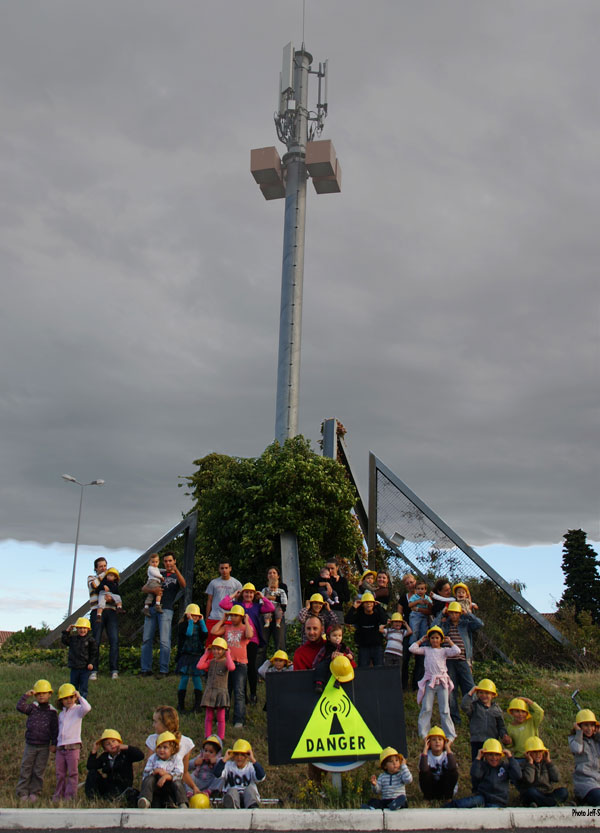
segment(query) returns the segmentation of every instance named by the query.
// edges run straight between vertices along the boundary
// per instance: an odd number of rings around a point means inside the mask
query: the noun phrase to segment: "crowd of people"
[[[300,612],[301,642],[290,658],[286,650],[287,589],[276,566],[269,567],[263,589],[233,577],[231,562],[223,560],[206,589],[205,615],[197,603],[188,604],[177,626],[177,706],[160,706],[155,710],[140,789],[134,789],[134,764],[145,759],[144,751],[125,743],[117,730],[107,728],[94,742],[87,760],[86,796],[124,800],[129,806],[208,806],[211,796],[221,794],[224,807],[256,807],[261,802],[257,786],[266,776],[248,741],[240,738],[224,752],[228,715],[235,729],[244,728],[247,708],[257,705],[257,681],[269,674],[311,670],[315,695],[323,691],[331,672],[341,684],[353,678],[353,668],[387,667],[396,671],[405,690],[414,689],[420,709],[417,728],[423,744],[418,763],[418,782],[425,801],[444,801],[448,807],[506,807],[512,782],[525,806],[555,806],[567,802],[568,792],[539,732],[545,711],[524,694],[511,699],[506,719],[498,705],[498,692],[492,679],[473,680],[473,633],[485,626],[467,585],[440,578],[430,589],[424,580],[409,573],[403,577],[403,593],[395,599],[387,572],[365,570],[355,597],[333,558],[306,584],[305,605]],[[118,591],[119,573],[99,557],[88,580],[91,614],[62,631],[62,643],[67,646],[71,681],[58,687],[56,709],[50,702],[54,690],[48,680],[40,680],[18,700],[17,709],[27,715],[26,744],[16,791],[19,798],[33,803],[39,799],[50,751],[56,754],[55,802],[72,800],[77,792],[82,720],[89,713],[88,682],[97,678],[98,650],[103,628],[108,633],[110,677],[118,679],[118,616],[123,604]],[[159,632],[159,676],[169,675],[174,603],[185,582],[173,553],[165,554],[161,570],[156,556],[150,557],[143,601],[144,624],[140,676],[152,675],[153,637]],[[579,710],[568,744],[575,758],[574,793],[577,803],[600,807],[600,725],[591,709]],[[381,775],[372,778],[373,796],[363,807],[401,809],[407,806],[406,787],[413,779],[404,755],[388,746],[380,754]],[[464,719],[469,724],[471,795],[457,797],[459,763],[452,747]],[[194,742],[179,731],[179,715],[185,712],[190,679],[193,693],[192,711],[205,713],[202,753],[191,759]],[[433,704],[437,697],[441,726],[431,726]],[[346,644],[351,628],[355,647]]]

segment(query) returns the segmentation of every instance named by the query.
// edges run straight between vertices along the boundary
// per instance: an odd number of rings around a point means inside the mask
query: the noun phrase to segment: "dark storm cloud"
[[[598,8],[595,3],[383,3],[307,3],[306,42],[316,61],[330,57],[330,114],[324,136],[333,139],[343,167],[343,194],[316,198],[309,184],[300,430],[316,439],[322,418],[335,415],[345,423],[364,488],[367,450],[372,449],[469,541],[556,542],[567,527],[582,526],[597,539],[597,312],[599,120],[596,102]],[[176,484],[195,458],[214,450],[243,455],[259,454],[273,436],[283,203],[264,203],[248,172],[249,148],[276,143],[271,117],[282,45],[300,41],[300,3],[63,3],[24,3],[6,6],[0,36],[0,100],[5,124],[0,142],[2,309],[3,535],[46,542],[72,539],[77,494],[59,475],[107,479],[105,488],[87,490],[83,535],[87,543],[146,547],[189,506]]]

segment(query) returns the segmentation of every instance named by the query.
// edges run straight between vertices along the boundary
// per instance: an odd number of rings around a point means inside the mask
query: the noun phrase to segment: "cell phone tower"
[[[251,150],[251,171],[266,200],[285,199],[280,320],[277,381],[275,439],[281,443],[298,434],[298,416],[306,205],[307,178],[311,177],[317,194],[334,193],[341,191],[341,170],[331,141],[314,139],[321,135],[328,109],[327,94],[327,61],[318,64],[318,69],[312,69],[313,58],[303,45],[297,52],[291,42],[283,48],[283,63],[279,81],[277,108],[274,117],[277,137],[288,149],[282,159],[274,146]],[[287,610],[291,619],[302,606],[296,536],[290,532],[281,535],[282,568],[291,591]],[[308,110],[308,87],[310,74],[318,78],[318,97],[315,110]]]

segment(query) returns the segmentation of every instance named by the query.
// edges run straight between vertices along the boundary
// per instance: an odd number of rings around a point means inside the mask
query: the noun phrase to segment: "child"
[[[383,626],[380,628],[386,640],[383,661],[384,666],[391,667],[402,667],[403,663],[403,644],[405,636],[410,636],[412,632],[411,628],[405,623],[401,612],[394,612],[389,620],[387,627]]]
[[[179,808],[184,810],[187,806],[187,798],[182,779],[183,773],[183,766],[181,760],[177,754],[179,750],[179,743],[173,733],[166,731],[159,735],[156,742],[156,751],[149,757],[143,772],[142,788],[138,802],[138,809],[148,809],[156,798],[174,804]]]
[[[230,698],[228,690],[228,677],[230,671],[235,671],[235,664],[228,649],[228,644],[222,637],[218,637],[213,640],[210,647],[203,655],[197,663],[198,670],[208,670],[205,690],[202,698],[201,705],[206,708],[205,725],[205,736],[212,736],[213,724],[213,715],[216,710],[217,733],[222,740],[225,736],[225,710],[230,704]]]
[[[412,776],[406,764],[403,756],[392,747],[385,747],[380,754],[380,767],[383,771],[378,777],[371,775],[371,783],[374,791],[378,797],[371,798],[367,804],[360,805],[364,809],[381,809],[396,810],[408,807],[406,796],[406,785],[412,783]]]
[[[264,680],[267,673],[293,671],[293,666],[286,652],[282,650],[277,650],[270,659],[267,659],[258,669],[258,673]]]
[[[519,784],[521,799],[526,806],[535,807],[553,807],[566,801],[568,794],[567,789],[563,787],[553,788],[561,779],[557,767],[551,762],[549,751],[539,737],[531,737],[525,743],[525,762],[521,768],[521,780]]]
[[[447,739],[443,730],[439,727],[435,726],[428,732],[419,763],[419,785],[425,799],[429,801],[436,800],[450,800],[454,793],[458,779],[458,770],[455,756],[451,750],[451,742]]]
[[[81,692],[83,698],[87,698],[89,676],[97,659],[97,645],[91,634],[91,625],[88,619],[80,617],[75,624],[62,631],[61,642],[69,648],[67,665],[71,669],[70,678],[70,683]]]
[[[160,558],[157,553],[153,553],[149,558],[147,572],[147,579],[142,591],[146,593],[143,612],[146,617],[150,617],[150,607],[156,598],[155,608],[158,613],[162,613],[163,611],[161,603],[163,591],[164,578],[159,568]]]
[[[214,625],[211,632],[213,636],[224,634],[225,640],[234,664],[234,668],[228,680],[228,688],[230,695],[233,690],[234,706],[233,712],[234,728],[242,728],[245,719],[246,707],[246,687],[248,659],[247,646],[254,633],[253,625],[243,606],[235,604],[231,609],[226,618],[221,620]],[[212,731],[205,731],[207,735]]]
[[[507,723],[507,732],[510,737],[504,744],[510,746],[514,757],[521,763],[525,760],[525,743],[528,738],[539,735],[539,727],[544,715],[543,709],[529,698],[523,697],[511,700],[507,709],[509,716]]]
[[[16,788],[16,796],[21,799],[27,799],[33,803],[38,799],[43,787],[43,778],[50,752],[56,752],[58,729],[58,715],[56,709],[49,703],[52,692],[51,684],[46,680],[41,679],[35,683],[33,688],[21,696],[16,707],[18,711],[28,716],[25,733],[25,748],[21,764],[20,775]],[[34,697],[34,702],[27,702],[30,697]]]
[[[178,625],[178,646],[176,660],[176,671],[180,673],[181,677],[178,688],[178,710],[180,714],[185,714],[185,699],[188,682],[191,675],[194,691],[194,712],[200,712],[201,704],[202,684],[200,671],[197,667],[198,662],[204,651],[204,646],[207,633],[207,629],[198,605],[190,604],[186,607],[184,615]]]
[[[346,623],[356,625],[355,636],[355,641],[358,647],[358,667],[379,666],[383,664],[383,636],[379,629],[387,624],[387,615],[380,604],[376,602],[371,592],[365,592],[360,599],[356,599],[346,616]]]
[[[259,807],[260,797],[256,785],[265,779],[265,771],[255,758],[251,745],[245,739],[238,739],[234,744],[233,749],[228,749],[224,757],[215,765],[215,775],[221,779],[221,788],[224,793],[223,802],[223,807],[238,809],[242,807],[247,809]]]
[[[357,667],[353,660],[353,654],[343,642],[343,627],[339,623],[331,626],[327,629],[327,637],[325,643],[315,657],[313,664],[315,671],[314,677],[315,681],[314,688],[319,694],[323,691],[326,681],[329,679],[330,671],[329,667],[332,660],[338,656],[346,656],[350,661],[353,667]]]
[[[423,740],[427,736],[430,727],[434,698],[437,692],[438,703],[442,727],[447,737],[452,742],[456,736],[455,728],[449,712],[449,692],[454,688],[447,671],[446,657],[460,655],[460,650],[449,637],[445,637],[442,630],[437,626],[433,626],[416,643],[409,645],[409,651],[414,654],[424,656],[424,675],[418,684],[418,690],[417,702],[422,704],[418,720],[418,727],[419,735]],[[420,644],[427,639],[430,645],[424,647]],[[448,647],[443,647],[444,640]]]
[[[210,735],[202,742],[202,753],[191,760],[189,764],[192,779],[199,790],[206,795],[210,797],[211,793],[219,789],[219,779],[215,777],[214,770],[215,766],[221,758],[221,755],[223,746],[221,738],[217,735]]]
[[[263,614],[264,623],[265,627],[269,627],[274,619],[276,628],[280,628],[288,602],[286,590],[279,584],[279,576],[276,568],[268,570],[268,586],[263,588],[262,592],[263,596],[273,603],[275,607],[274,613],[270,612]]]
[[[317,591],[322,595],[325,602],[331,605],[339,604],[339,598],[330,581],[331,575],[329,568],[325,566],[320,569]]]
[[[494,738],[490,738],[485,741],[471,767],[471,775],[474,786],[474,795],[449,802],[446,807],[464,808],[483,807],[506,807],[508,803],[510,781],[518,782],[521,775],[520,767],[512,756],[510,751],[503,749],[499,741]]]
[[[579,804],[595,807],[600,806],[600,725],[591,709],[582,709],[577,714],[576,719],[572,732],[569,736],[569,747],[574,756],[575,768],[573,775],[574,793]]]
[[[497,694],[497,690],[493,681],[487,678],[481,680],[478,685],[472,688],[463,698],[461,704],[462,708],[469,717],[470,729],[471,757],[472,763],[476,758],[479,750],[487,738],[494,738],[502,741],[505,745],[510,743],[510,738],[507,733],[501,709],[493,701]]]
[[[462,609],[465,614],[469,614],[478,609],[478,605],[472,601],[470,592],[468,586],[461,582],[454,585],[452,589],[452,592],[456,601],[460,604]]]
[[[411,644],[418,642],[425,634],[429,625],[430,617],[433,607],[432,599],[427,593],[427,586],[426,582],[422,580],[418,580],[416,584],[414,594],[409,597],[408,602],[410,610],[409,619],[409,623],[412,630]]]
[[[120,595],[118,595],[119,583],[119,574],[116,568],[111,567],[106,572],[103,580],[105,583],[100,585],[100,589],[98,593],[97,619],[101,618],[102,614],[107,602],[106,596],[110,595],[113,602],[115,603],[117,611],[123,613],[125,612],[122,606],[122,600]]]
[[[298,615],[298,619],[302,625],[302,643],[307,641],[305,626],[306,622],[310,617],[315,616],[321,620],[324,633],[327,628],[337,623],[337,618],[334,613],[330,610],[321,593],[313,593],[310,597],[305,607],[300,610]]]
[[[65,683],[58,689],[58,733],[55,765],[56,767],[57,785],[52,799],[55,804],[62,799],[69,800],[76,796],[78,781],[78,768],[81,745],[81,725],[83,717],[91,710],[91,706],[71,683]]]
[[[134,776],[132,764],[144,760],[144,753],[139,748],[124,744],[119,732],[112,729],[106,729],[94,743],[87,761],[88,772],[85,784],[85,794],[88,799],[93,800],[97,798],[108,799],[115,799],[122,796],[127,797],[128,806],[132,805],[133,799],[137,800],[138,791],[133,789],[133,782]]]
[[[363,593],[368,592],[374,595],[376,590],[376,584],[377,572],[370,570],[365,570],[362,575],[358,586],[359,596],[361,598]]]

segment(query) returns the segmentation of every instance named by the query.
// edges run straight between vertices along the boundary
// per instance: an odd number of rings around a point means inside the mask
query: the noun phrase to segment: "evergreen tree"
[[[560,607],[573,607],[577,616],[583,611],[589,611],[595,624],[600,621],[600,575],[598,569],[598,558],[596,553],[586,540],[586,534],[582,529],[568,530],[564,537],[562,568],[565,578],[565,589],[560,603]]]

